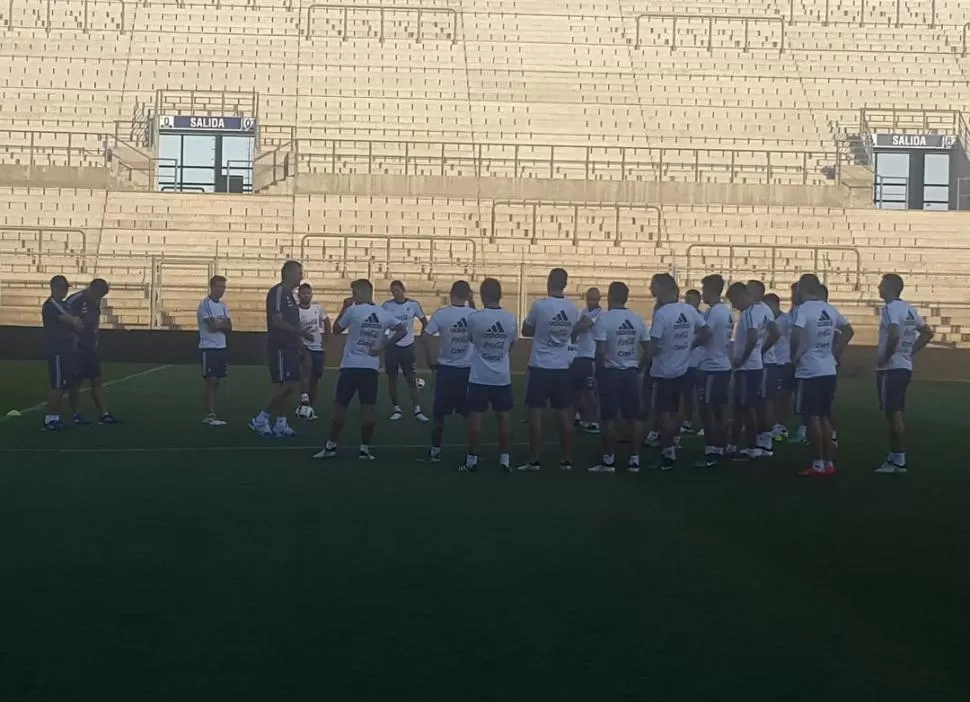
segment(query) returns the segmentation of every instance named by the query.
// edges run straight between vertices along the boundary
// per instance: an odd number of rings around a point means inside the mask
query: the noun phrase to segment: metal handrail
[[[430,252],[433,258],[435,244],[445,244],[458,241],[470,244],[472,249],[472,266],[473,272],[478,270],[479,262],[478,241],[469,237],[443,237],[369,234],[342,234],[322,232],[304,234],[300,239],[300,260],[307,260],[307,243],[313,239],[337,239],[342,241],[343,255],[342,267],[346,270],[348,263],[350,242],[358,239],[384,242],[387,249],[386,262],[391,263],[390,246],[391,241],[430,242],[431,247]],[[428,262],[429,267],[434,265],[433,260]]]
[[[538,211],[543,205],[555,207],[572,207],[574,224],[573,233],[573,244],[578,246],[579,238],[578,233],[579,209],[598,209],[602,210],[611,209],[615,211],[616,234],[613,245],[618,246],[622,243],[619,226],[620,210],[641,210],[657,212],[657,234],[656,245],[661,246],[663,213],[660,206],[647,204],[614,202],[604,203],[573,201],[536,200],[524,199],[522,200],[493,200],[490,209],[490,229],[489,239],[492,244],[498,238],[496,232],[496,210],[498,206],[518,206],[531,207],[532,227],[532,243],[536,243],[538,239],[536,235]]]
[[[313,10],[328,9],[342,10],[343,22],[342,40],[346,41],[348,37],[348,17],[351,12],[379,11],[379,42],[384,44],[385,38],[384,26],[386,13],[400,13],[411,12],[417,14],[417,28],[415,34],[415,43],[421,43],[422,39],[421,30],[421,20],[422,14],[450,14],[452,18],[452,28],[451,45],[457,44],[458,17],[457,11],[453,8],[437,7],[378,5],[321,4],[319,3],[310,5],[307,9],[307,21],[306,38],[310,39],[312,35],[312,29],[311,14]]]
[[[87,239],[85,230],[75,228],[2,225],[0,229],[0,239],[4,232],[32,233],[36,234],[37,250],[29,253],[37,257],[36,272],[40,273],[44,272],[44,266],[43,233],[62,233],[66,235],[78,234],[81,240],[81,251],[79,255],[81,260],[82,271],[87,270]],[[71,239],[67,238],[68,244]]]
[[[636,15],[635,20],[636,27],[635,48],[641,48],[641,20],[645,18],[666,19],[672,20],[670,48],[672,52],[677,48],[676,35],[678,20],[707,20],[707,49],[709,53],[713,51],[714,22],[727,20],[744,22],[744,45],[742,50],[746,52],[750,50],[749,31],[750,23],[778,22],[780,28],[779,53],[785,53],[785,27],[784,16],[756,16],[680,13],[647,12]]]
[[[729,279],[733,278],[734,269],[735,251],[740,250],[750,251],[754,250],[769,251],[771,255],[771,287],[775,287],[775,277],[778,273],[775,264],[778,252],[791,251],[803,251],[807,250],[813,252],[813,269],[816,274],[825,273],[819,269],[820,252],[827,251],[842,251],[854,254],[856,265],[854,273],[855,281],[854,286],[856,290],[861,289],[861,282],[862,270],[860,253],[858,247],[832,245],[810,246],[788,245],[758,245],[736,244],[721,244],[714,242],[693,244],[689,245],[686,251],[688,276],[693,269],[691,265],[691,255],[695,249],[702,248],[728,249],[728,264],[726,272]]]

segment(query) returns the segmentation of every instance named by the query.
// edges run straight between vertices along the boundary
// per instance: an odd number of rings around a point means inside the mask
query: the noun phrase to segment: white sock
[[[302,393],[301,396],[300,400],[301,404],[309,404],[309,397],[308,393]]]
[[[361,443],[360,446],[359,451],[362,453],[371,451],[368,444]]]
[[[833,461],[829,460],[825,460],[827,461],[824,461],[824,465],[826,468],[830,467],[834,467],[834,465]]]
[[[500,466],[510,466],[510,454],[506,453],[500,453],[499,460]],[[477,455],[476,457],[476,464],[477,462]]]
[[[415,404],[413,410],[413,414],[417,414],[421,413],[421,408],[419,404]]]
[[[678,435],[674,437],[674,447],[679,448],[681,444],[681,437],[682,436]]]
[[[737,446],[732,444],[728,444],[726,447],[725,452],[729,454],[737,453]]]
[[[576,412],[574,416],[574,420],[576,421],[580,421],[581,420],[581,416],[579,412]]]
[[[334,441],[330,439],[329,438],[326,442],[325,447],[327,450],[335,450],[337,447],[337,443]]]
[[[602,465],[607,466],[615,464],[615,454],[608,454],[604,453],[602,459]]]
[[[705,445],[705,455],[716,455],[716,451],[717,451],[716,447],[715,447],[711,445],[707,445],[706,447]]]
[[[900,466],[906,466],[906,455],[904,451],[900,453],[889,453],[889,461],[895,465]]]
[[[400,406],[395,404],[392,408],[392,413],[399,413],[402,411],[401,410]]]
[[[647,435],[647,439],[650,440],[654,440],[658,439],[659,435],[658,432],[654,431],[649,431]]]
[[[630,454],[628,461],[628,465],[633,466],[640,466],[640,458],[639,454]]]
[[[280,415],[276,420],[275,425],[276,427],[280,427],[287,426],[287,420],[285,416],[284,415]]]
[[[714,455],[724,456],[725,450],[723,447],[712,447]]]
[[[672,446],[662,448],[662,454],[665,459],[676,460],[676,447]]]
[[[270,419],[270,415],[263,409],[256,417],[256,422],[260,424],[268,423]]]
[[[798,436],[804,438],[807,434],[807,426],[805,425],[800,425],[798,428],[797,432]]]
[[[825,462],[821,459],[817,459],[813,461],[812,468],[815,470],[823,470],[825,466]]]
[[[441,448],[440,447],[432,446],[430,449],[430,455],[435,456],[440,456],[441,452]]]
[[[681,427],[682,429],[689,430],[693,428],[693,425],[691,421],[683,421]]]
[[[773,447],[772,440],[772,434],[769,432],[762,432],[757,435],[757,439],[756,444],[758,448],[766,450],[771,451]]]
[[[47,414],[45,417],[45,424],[55,422],[60,420],[60,416],[55,414]]]
[[[465,466],[470,468],[476,467],[478,462],[478,456],[475,454],[466,454]]]

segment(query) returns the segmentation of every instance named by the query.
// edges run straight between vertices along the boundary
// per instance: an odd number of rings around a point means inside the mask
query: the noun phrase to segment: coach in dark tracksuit
[[[50,279],[50,297],[43,303],[42,312],[45,345],[49,374],[49,391],[47,399],[47,410],[43,426],[45,430],[56,431],[64,428],[60,415],[63,394],[75,384],[77,364],[77,335],[83,328],[81,321],[71,313],[65,301],[69,287],[67,279],[61,274]]]
[[[101,365],[97,350],[101,311],[101,300],[109,293],[109,286],[105,280],[99,278],[93,280],[88,287],[69,296],[66,301],[71,314],[79,318],[82,328],[78,333],[77,368],[77,382],[70,388],[69,399],[74,423],[80,425],[90,424],[78,411],[77,405],[80,385],[85,379],[90,383],[91,395],[99,414],[99,422],[103,424],[116,424],[121,423],[108,412],[104,392]]]

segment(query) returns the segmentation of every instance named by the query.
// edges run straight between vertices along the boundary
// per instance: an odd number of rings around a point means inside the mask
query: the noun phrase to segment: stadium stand
[[[262,292],[285,257],[301,257],[326,307],[337,307],[349,280],[367,274],[379,288],[400,277],[428,308],[443,300],[454,277],[501,276],[520,310],[541,290],[548,266],[566,264],[574,291],[622,277],[632,283],[639,307],[647,308],[646,282],[656,270],[671,270],[687,285],[715,270],[735,279],[759,276],[781,294],[800,272],[817,271],[868,342],[877,326],[876,283],[887,269],[904,274],[910,300],[928,312],[941,344],[970,346],[970,244],[963,239],[970,219],[961,212],[888,211],[873,207],[872,136],[879,133],[953,134],[961,155],[970,138],[962,110],[970,103],[966,31],[970,6],[951,0],[662,0],[645,7],[631,1],[430,0],[342,5],[293,0],[196,2],[95,0],[14,0],[0,9],[0,324],[37,324],[48,276],[63,271],[76,283],[98,274],[113,282],[106,321],[121,327],[190,328],[208,274],[227,274],[238,328],[258,329],[262,323]],[[157,118],[170,115],[243,115],[258,119],[250,193],[158,192],[157,176],[166,166],[158,150]]]

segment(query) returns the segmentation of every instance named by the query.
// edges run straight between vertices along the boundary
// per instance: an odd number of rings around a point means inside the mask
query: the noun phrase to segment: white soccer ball
[[[426,385],[425,379],[418,377],[415,382],[416,382],[416,387],[419,389],[424,389]]]
[[[307,419],[312,416],[313,412],[313,408],[309,405],[299,405],[296,411],[297,416],[303,419]]]

